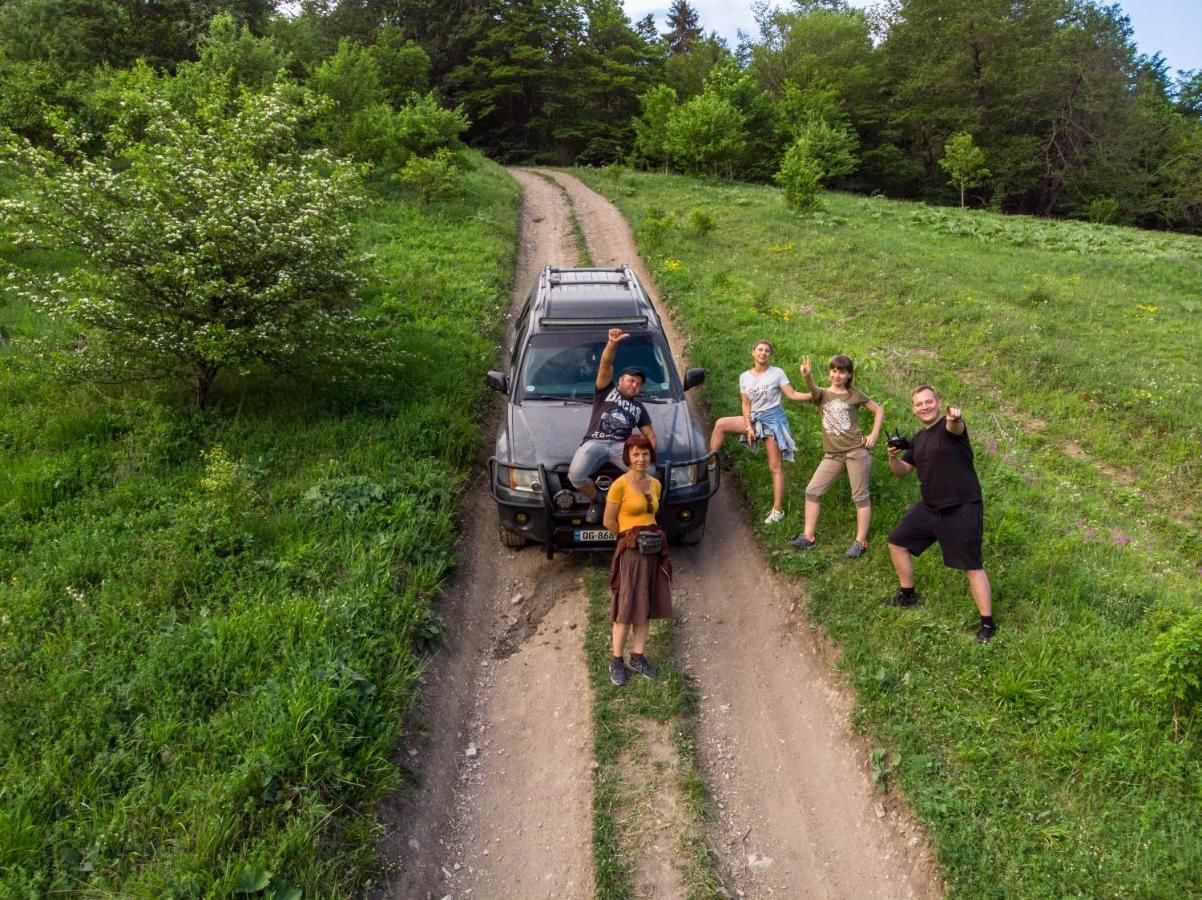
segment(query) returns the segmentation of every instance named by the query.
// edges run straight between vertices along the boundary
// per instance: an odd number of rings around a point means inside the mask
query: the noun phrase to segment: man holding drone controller
[[[888,548],[899,583],[898,593],[882,601],[884,605],[908,608],[921,603],[914,586],[914,557],[923,553],[932,543],[939,542],[946,567],[964,570],[981,619],[975,641],[986,644],[997,631],[992,615],[991,584],[982,563],[983,503],[981,490],[973,462],[973,453],[960,407],[949,404],[941,416],[941,401],[934,387],[922,384],[911,393],[912,410],[924,427],[909,441],[897,434],[887,439],[888,465],[895,476],[903,477],[916,470],[920,481],[921,500],[909,508],[888,536]]]

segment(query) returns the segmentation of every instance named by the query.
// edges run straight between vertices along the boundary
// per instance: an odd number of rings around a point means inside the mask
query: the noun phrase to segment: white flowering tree
[[[178,83],[171,91],[153,90],[129,100],[131,127],[112,129],[104,156],[89,158],[78,151],[88,136],[60,127],[58,153],[50,153],[13,138],[2,150],[4,161],[15,165],[31,189],[0,203],[2,217],[18,224],[20,241],[76,249],[87,261],[72,271],[47,278],[16,271],[7,276],[21,294],[52,317],[70,320],[78,334],[60,358],[73,372],[103,383],[174,377],[188,381],[197,407],[204,407],[219,371],[261,363],[278,370],[319,363],[338,365],[360,363],[369,346],[364,321],[353,314],[362,260],[356,251],[350,214],[364,202],[360,169],[300,144],[304,121],[313,114],[314,100],[284,86],[230,100],[227,92],[198,89],[181,104]]]

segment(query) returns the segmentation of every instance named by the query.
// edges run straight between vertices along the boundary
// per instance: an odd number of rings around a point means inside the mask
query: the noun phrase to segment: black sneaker
[[[609,669],[609,674],[611,682],[617,686],[624,686],[627,682],[627,673],[626,668],[623,662],[620,658],[611,658]]]
[[[656,668],[647,660],[645,656],[631,653],[629,665],[630,669],[649,679],[655,679],[658,673]]]
[[[584,519],[587,524],[597,524],[601,522],[602,518],[602,505],[598,502],[594,501],[589,506],[585,514]]]
[[[817,542],[808,538],[802,533],[796,538],[790,541],[791,546],[800,550],[809,550],[815,548]]]
[[[975,642],[979,644],[984,644],[989,642],[995,635],[997,628],[995,624],[982,624],[976,634],[975,638]]]
[[[917,593],[905,594],[899,589],[895,594],[880,601],[881,605],[893,607],[910,608],[920,605],[921,601]]]

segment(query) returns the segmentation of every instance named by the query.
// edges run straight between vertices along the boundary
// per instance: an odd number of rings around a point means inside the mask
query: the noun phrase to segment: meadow
[[[393,758],[427,650],[444,636],[431,602],[452,569],[458,498],[473,470],[487,370],[505,318],[516,243],[518,189],[501,168],[472,155],[463,196],[429,211],[383,186],[359,228],[378,273],[364,303],[403,348],[398,378],[333,383],[306,375],[235,374],[219,382],[212,407],[196,414],[174,387],[105,389],[59,384],[29,364],[29,348],[49,327],[11,296],[0,293],[0,694],[0,896],[29,897],[76,891],[99,895],[198,897],[253,893],[285,897],[358,894],[376,871],[374,802],[403,776]],[[61,254],[35,253],[0,242],[0,261],[53,271],[75,263]]]
[[[927,381],[965,410],[986,502],[986,563],[994,588],[998,636],[985,647],[971,641],[977,618],[962,575],[944,568],[935,549],[918,559],[916,575],[924,605],[906,612],[878,605],[897,587],[884,545],[887,531],[917,495],[917,482],[892,478],[878,447],[872,478],[875,518],[866,557],[844,560],[855,522],[845,480],[824,501],[816,551],[800,554],[786,544],[800,529],[804,486],[820,454],[820,428],[810,408],[786,404],[800,458],[788,471],[787,520],[759,529],[772,564],[792,575],[813,616],[842,648],[841,665],[860,698],[855,724],[871,736],[874,768],[881,788],[902,790],[929,830],[953,897],[1184,896],[1202,892],[1202,513],[1202,469],[1197,451],[1202,435],[1202,378],[1197,365],[1202,336],[1202,239],[1065,221],[1053,222],[827,193],[823,211],[803,217],[789,212],[775,189],[608,169],[577,173],[619,205],[633,223],[664,300],[685,332],[692,364],[708,368],[704,397],[715,416],[738,411],[737,379],[760,337],[777,342],[776,362],[795,378],[801,355],[812,355],[820,384],[830,355],[846,352],[856,360],[856,385],[886,407],[885,427],[914,432],[908,391]],[[758,524],[771,496],[766,467],[731,444],[727,455]]]

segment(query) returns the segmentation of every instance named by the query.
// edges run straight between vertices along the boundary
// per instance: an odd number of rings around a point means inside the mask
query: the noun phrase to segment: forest
[[[0,125],[44,146],[63,119],[96,136],[112,123],[114,90],[137,65],[167,75],[206,56],[243,86],[262,87],[281,77],[331,99],[332,107],[311,137],[379,169],[398,169],[410,155],[393,137],[397,127],[428,133],[461,127],[464,140],[498,161],[576,165],[620,165],[771,183],[792,153],[793,179],[833,189],[1020,213],[1196,232],[1202,228],[1202,71],[1170,71],[1161,56],[1139,54],[1122,8],[1084,0],[893,0],[860,11],[839,0],[753,4],[757,35],[741,33],[736,47],[710,32],[687,0],[674,0],[663,33],[650,16],[632,23],[618,0],[307,0],[288,4],[251,0],[142,4],[126,0],[8,0],[0,6]],[[209,30],[216,13],[227,13],[225,44]],[[445,113],[436,124],[423,122],[435,102]]]

